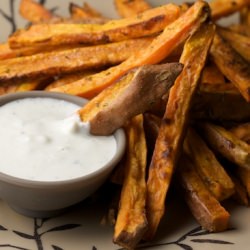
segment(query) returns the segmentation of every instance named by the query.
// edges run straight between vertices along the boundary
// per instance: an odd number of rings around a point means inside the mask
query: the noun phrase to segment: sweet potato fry
[[[154,152],[150,166],[147,184],[147,216],[149,224],[149,229],[145,237],[149,239],[153,237],[157,229],[159,223],[164,213],[164,209],[165,199],[180,152],[186,131],[186,128],[189,116],[189,111],[193,97],[198,86],[200,75],[206,61],[208,51],[212,41],[215,28],[213,24],[204,23],[187,41],[184,47],[180,62],[184,64],[184,68],[182,72],[175,82],[174,86],[171,88],[167,105],[156,143]]]
[[[114,1],[116,8],[116,9],[120,16],[124,18],[133,16],[138,14],[151,8],[150,4],[143,0],[132,0],[134,1],[126,0],[116,0]]]
[[[211,147],[217,152],[218,152],[223,155],[227,159],[241,167],[245,168],[250,169],[250,146],[246,143],[243,141],[239,139],[231,132],[217,125],[206,123],[204,123],[200,126],[204,136]]]
[[[220,204],[208,190],[195,170],[193,163],[186,157],[180,159],[178,171],[178,175],[180,182],[184,189],[184,196],[187,203],[193,215],[200,225],[205,229],[209,231],[216,232],[224,231],[228,228],[230,215]]]
[[[155,64],[160,62],[168,56],[175,49],[186,40],[187,37],[207,18],[208,14],[208,8],[207,4],[201,1],[197,1],[195,5],[174,22],[166,27],[162,33],[154,39],[150,45],[145,50],[140,50],[124,62],[117,66],[113,67],[98,74],[92,76],[91,79],[87,78],[80,80],[68,85],[53,89],[50,91],[64,92],[69,94],[78,95],[88,98],[90,98],[96,95],[105,88],[113,83],[120,77],[128,71],[136,67],[147,64]]]
[[[213,0],[209,2],[212,12],[212,16],[213,20],[218,20],[219,18],[227,16],[235,12],[240,10],[244,7],[250,4],[249,0]]]
[[[127,59],[139,49],[146,48],[151,42],[153,38],[142,38],[140,39],[134,39],[113,43],[101,45],[77,48],[55,52],[42,53],[26,57],[16,58],[3,61],[0,65],[0,82],[23,80],[24,79],[32,79],[42,77],[45,75],[50,76],[82,70],[91,69],[111,65],[117,64]]]
[[[230,197],[234,192],[234,185],[231,179],[226,172],[222,166],[218,161],[213,153],[208,147],[205,143],[200,137],[194,130],[190,128],[188,132],[185,140],[184,147],[186,154],[192,159],[194,167],[202,180],[208,189],[214,196],[218,201],[224,200]]]
[[[114,235],[113,239],[115,243],[132,250],[141,239],[147,227],[147,223],[145,207],[146,201],[146,183],[145,179],[146,173],[146,165],[147,151],[144,131],[143,126],[143,115],[139,115],[134,117],[125,128],[127,136],[127,153],[125,167],[125,177],[122,189],[118,214],[115,226]]]
[[[104,18],[101,13],[100,13],[93,8],[87,3],[85,2],[83,5],[83,7],[81,7],[74,3],[70,3],[69,7],[69,11],[72,19],[74,20],[93,18]],[[108,20],[107,18],[106,21]]]
[[[45,8],[40,4],[32,0],[21,0],[19,7],[19,11],[23,18],[33,23],[38,23],[46,21],[50,21],[51,19],[55,17],[50,11]]]
[[[226,41],[217,34],[215,34],[213,42],[210,50],[210,54],[214,62],[225,76],[237,87],[243,96],[246,100],[246,101],[250,102],[250,70],[249,63],[242,58]]]
[[[249,62],[250,62],[250,37],[245,36],[231,31],[228,29],[220,27],[221,28],[217,28],[218,31],[221,36],[228,41],[231,46],[246,60]],[[249,28],[250,30],[250,25]]]
[[[97,24],[41,24],[33,25],[26,30],[20,30],[13,34],[9,39],[10,48],[19,48],[25,46],[31,46],[44,44],[49,45],[74,44],[95,44],[100,43],[115,42],[133,38],[136,38],[155,34],[163,30],[165,26],[177,19],[180,13],[180,8],[176,5],[172,4],[169,4],[146,11],[139,16],[123,19],[111,20],[103,25]]]
[[[196,93],[192,107],[192,117],[196,119],[216,121],[223,121],[244,122],[249,121],[250,117],[250,103],[246,102],[246,101],[239,92],[234,85],[230,83],[231,84],[200,84],[199,90]]]
[[[103,91],[84,106],[79,112],[80,117],[83,122],[89,122],[90,126],[90,131],[92,134],[105,135],[112,133],[135,115],[145,112],[150,106],[153,103],[164,95],[170,88],[173,84],[175,80],[182,70],[182,65],[175,63],[169,63],[171,64],[149,65],[145,65],[131,71],[116,83]]]

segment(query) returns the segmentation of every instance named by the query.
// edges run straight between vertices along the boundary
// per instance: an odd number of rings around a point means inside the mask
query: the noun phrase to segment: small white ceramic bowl
[[[95,192],[105,181],[124,153],[125,147],[125,135],[123,129],[118,129],[114,134],[117,144],[117,151],[113,158],[106,164],[96,171],[90,174],[73,179],[60,181],[38,181],[21,179],[0,172],[0,197],[4,200],[16,211],[27,216],[34,217],[49,217],[57,214],[67,208],[81,201]],[[46,97],[60,99],[82,106],[88,101],[86,99],[65,94],[40,91],[32,91],[28,92],[21,92],[0,97],[0,106],[12,101],[19,99],[33,97]]]

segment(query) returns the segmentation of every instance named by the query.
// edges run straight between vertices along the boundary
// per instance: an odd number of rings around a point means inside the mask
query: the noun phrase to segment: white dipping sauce
[[[83,176],[95,171],[109,161],[114,155],[116,151],[116,141],[114,136],[94,136],[90,134],[87,124],[81,122],[76,112],[80,107],[72,103],[61,100],[49,98],[24,98],[6,104],[0,107],[0,172],[23,179],[43,181],[51,181],[68,180],[74,178]]]

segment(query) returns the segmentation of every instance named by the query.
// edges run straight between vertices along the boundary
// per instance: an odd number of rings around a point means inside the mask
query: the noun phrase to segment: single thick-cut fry
[[[147,223],[145,207],[146,201],[146,164],[147,152],[145,136],[143,126],[143,115],[139,115],[134,117],[125,128],[127,136],[127,146],[125,168],[125,175],[122,189],[118,214],[115,226],[114,235],[113,239],[115,243],[120,245],[126,248],[133,249],[141,239],[147,227]]]
[[[216,158],[214,154],[200,137],[194,130],[190,128],[187,134],[187,136],[184,144],[184,148],[186,153],[192,160],[194,164],[193,164],[197,172],[204,183],[217,200],[221,201],[226,199],[230,197],[234,192],[234,185],[231,179]]]
[[[242,58],[230,45],[217,34],[215,34],[213,42],[210,50],[210,54],[214,62],[225,76],[237,87],[245,99],[250,103],[250,70],[249,63]]]
[[[58,75],[64,73],[75,72],[81,70],[91,69],[111,65],[117,64],[127,59],[139,49],[146,48],[151,42],[153,38],[142,38],[140,39],[134,39],[113,43],[101,45],[78,48],[54,52],[42,53],[31,56],[11,59],[0,62],[0,82],[12,81],[26,79],[33,79],[38,77]]]
[[[188,158],[183,156],[180,160],[179,167],[178,176],[182,185],[184,189],[184,196],[187,203],[193,215],[200,225],[205,229],[209,231],[216,232],[224,231],[228,228],[230,215],[220,204],[212,194],[208,190],[195,170],[192,162]]]
[[[213,0],[209,2],[212,12],[212,16],[213,20],[218,20],[219,18],[227,16],[237,11],[250,4],[250,1],[248,0]]]
[[[246,102],[246,101],[239,92],[234,85],[230,83],[231,84],[200,84],[199,90],[197,91],[192,108],[192,114],[193,118],[197,119],[217,121],[226,121],[241,122],[245,122],[250,120],[250,103]]]
[[[182,65],[178,63],[169,63],[171,64],[149,65],[145,65],[131,71],[116,83],[103,91],[84,106],[79,112],[80,117],[83,122],[89,122],[90,126],[90,131],[92,134],[103,135],[111,134],[118,128],[122,126],[128,120],[136,115],[144,112],[150,108],[151,104],[163,96],[170,88],[174,83],[175,80],[182,70]]]
[[[218,31],[221,36],[228,41],[233,48],[245,59],[249,62],[250,62],[250,37],[242,35],[225,28],[217,28]],[[250,30],[250,25],[249,28]]]
[[[241,140],[236,137],[232,132],[228,131],[222,127],[213,124],[207,123],[202,123],[200,126],[202,131],[203,131],[204,136],[211,147],[217,152],[221,153],[224,157],[233,162],[241,167],[245,168],[250,169],[250,147],[248,144]]]
[[[92,44],[112,42],[116,42],[128,39],[152,35],[164,30],[165,26],[177,19],[180,14],[180,8],[176,5],[172,4],[169,4],[146,11],[139,16],[123,19],[111,20],[104,24],[41,24],[33,25],[26,30],[20,30],[13,34],[9,39],[10,48],[19,48],[25,46],[31,46],[45,44],[50,45],[73,44],[77,44],[81,43],[88,44]]]
[[[177,161],[179,156],[186,131],[187,124],[189,116],[189,111],[193,97],[198,86],[199,79],[203,68],[207,58],[207,54],[213,37],[215,28],[213,24],[209,23],[205,23],[188,39],[184,47],[180,62],[184,64],[184,68],[182,72],[175,82],[174,86],[171,88],[165,114],[164,115],[156,143],[154,152],[150,166],[147,184],[147,216],[149,224],[149,229],[145,237],[149,239],[153,237],[156,231],[165,209],[165,199]]]
[[[116,9],[120,16],[124,18],[134,16],[132,15],[136,15],[151,8],[152,8],[146,1],[142,0],[132,0],[134,1],[126,0],[116,0],[114,1],[116,8]]]
[[[112,84],[120,77],[128,71],[133,68],[147,64],[155,64],[160,62],[164,59],[176,48],[185,41],[188,36],[207,18],[209,10],[207,4],[201,1],[197,1],[190,9],[174,22],[166,27],[162,33],[154,39],[150,45],[146,49],[140,50],[129,58],[129,59],[117,66],[113,67],[98,74],[92,76],[91,79],[87,78],[80,80],[68,85],[53,89],[50,91],[64,92],[69,94],[78,95],[88,98],[90,98],[96,95],[101,91],[108,86]]]

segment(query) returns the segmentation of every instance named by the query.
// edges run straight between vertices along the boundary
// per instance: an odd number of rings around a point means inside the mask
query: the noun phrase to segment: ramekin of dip
[[[120,129],[110,136],[95,136],[90,134],[88,125],[81,122],[76,111],[88,101],[84,99],[71,95],[41,91],[30,91],[11,94],[0,97],[0,167],[0,197],[8,203],[13,209],[22,214],[33,217],[49,217],[57,214],[66,208],[83,200],[97,190],[104,182],[123,155],[125,148],[125,138],[124,131]]]

